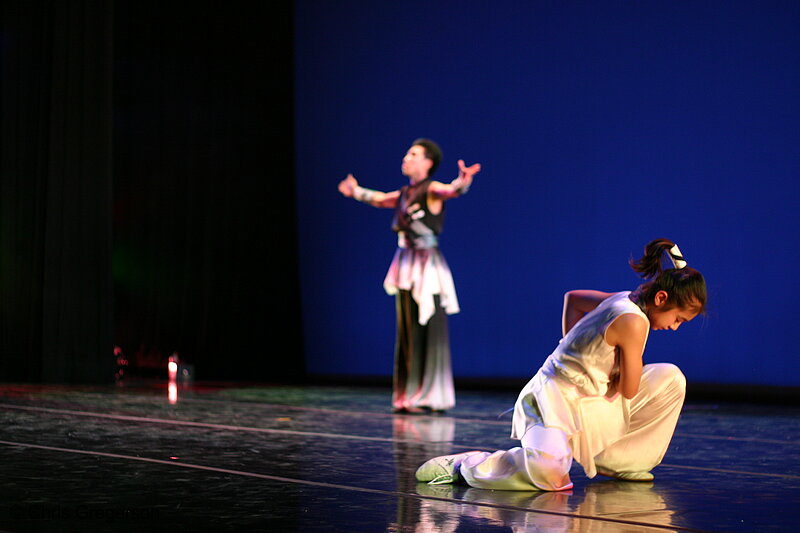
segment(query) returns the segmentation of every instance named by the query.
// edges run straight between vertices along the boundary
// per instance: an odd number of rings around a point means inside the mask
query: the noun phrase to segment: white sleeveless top
[[[643,317],[649,323],[647,316],[629,297],[630,290],[613,294],[575,324],[547,359],[537,373],[522,390],[515,405],[512,426],[512,438],[520,439],[531,426],[539,424],[560,429],[569,437],[574,457],[583,467],[589,477],[595,476],[594,457],[626,433],[629,421],[627,400],[619,392],[607,397],[609,385],[619,374],[619,363],[616,349],[605,342],[605,334],[609,326],[621,315],[634,314]]]

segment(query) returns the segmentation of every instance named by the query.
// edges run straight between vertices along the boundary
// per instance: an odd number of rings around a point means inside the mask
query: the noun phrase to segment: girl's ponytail
[[[675,243],[667,239],[657,239],[645,245],[644,256],[637,261],[631,259],[629,263],[632,269],[645,279],[650,279],[654,278],[662,272],[671,267],[680,269],[686,267],[686,262]],[[670,266],[665,268],[663,263],[666,258],[670,262]]]
[[[678,247],[673,241],[666,239],[656,239],[645,245],[644,254],[638,261],[629,260],[630,267],[641,277],[647,281],[638,287],[634,293],[636,300],[645,304],[650,303],[658,291],[666,291],[673,306],[696,308],[701,314],[704,310],[706,303],[706,287],[704,277],[696,270],[688,266]]]

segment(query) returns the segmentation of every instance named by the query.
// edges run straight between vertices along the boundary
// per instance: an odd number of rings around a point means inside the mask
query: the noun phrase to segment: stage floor
[[[128,531],[411,532],[529,531],[542,532],[638,532],[690,531],[755,533],[800,531],[800,408],[734,404],[686,404],[670,449],[651,483],[626,483],[603,478],[587,479],[577,464],[572,471],[574,490],[561,493],[490,491],[461,486],[417,484],[414,469],[432,456],[475,449],[494,451],[516,445],[509,437],[510,415],[497,416],[513,405],[517,392],[458,391],[458,406],[444,416],[391,415],[388,388],[351,387],[198,386],[170,391],[165,382],[102,388],[0,385],[0,530],[12,532],[43,531]]]

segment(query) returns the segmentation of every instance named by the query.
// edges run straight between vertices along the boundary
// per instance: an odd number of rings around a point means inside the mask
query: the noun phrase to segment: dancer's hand
[[[458,160],[459,174],[459,178],[464,179],[468,179],[470,183],[475,174],[477,174],[481,169],[480,163],[476,163],[468,167],[464,164],[466,163],[462,160]]]
[[[474,175],[478,173],[481,169],[481,164],[476,163],[468,167],[465,164],[464,160],[458,160],[459,174],[457,180],[457,188],[461,189],[465,191],[468,190],[473,180]]]
[[[353,191],[358,185],[357,181],[352,174],[348,174],[346,178],[339,183],[338,188],[339,192],[344,196],[350,198],[353,196]]]

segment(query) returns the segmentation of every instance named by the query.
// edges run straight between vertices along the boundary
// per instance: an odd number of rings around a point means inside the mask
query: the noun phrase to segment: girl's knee
[[[680,369],[676,365],[669,363],[664,363],[666,370],[667,374],[676,387],[684,391],[685,391],[686,387],[686,379],[684,375]]]
[[[687,381],[681,370],[675,365],[671,363],[656,363],[645,366],[648,372],[656,382],[661,384],[666,387],[670,388],[681,395],[685,395]]]

